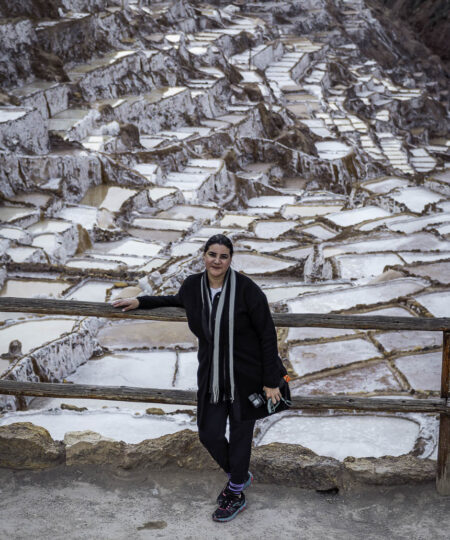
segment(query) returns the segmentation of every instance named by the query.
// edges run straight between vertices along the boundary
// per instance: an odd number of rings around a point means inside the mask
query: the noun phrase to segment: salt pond
[[[389,192],[397,188],[405,187],[409,184],[408,180],[396,177],[388,177],[378,180],[365,182],[362,184],[364,188],[374,193],[380,193],[384,194]]]
[[[380,208],[373,206],[366,206],[366,207],[343,211],[336,213],[326,215],[327,219],[340,226],[345,227],[353,225],[373,219],[390,216],[390,213]]]
[[[265,293],[270,304],[273,303],[297,297],[305,293],[319,290],[321,291],[339,288],[339,284],[326,284],[319,286],[311,284],[301,284],[297,285],[294,284],[290,285],[271,287],[263,287]]]
[[[450,317],[450,291],[447,290],[442,291],[427,293],[415,297],[415,300],[424,306],[433,316],[438,317]]]
[[[352,152],[352,149],[347,145],[341,142],[333,140],[328,141],[321,141],[315,143],[319,157],[325,160],[333,160],[340,159],[346,156]]]
[[[291,383],[291,392],[293,396],[314,395],[363,394],[381,392],[400,392],[402,389],[398,381],[391,370],[385,362],[377,362],[355,368],[327,375],[323,375],[319,378],[306,382],[299,381]]]
[[[339,311],[353,307],[359,304],[367,305],[390,301],[397,297],[411,294],[420,290],[426,287],[428,283],[419,279],[409,278],[400,278],[389,282],[350,288],[322,293],[306,295],[299,299],[288,301],[289,311],[297,313],[327,313],[333,311]]]
[[[64,291],[70,287],[70,283],[65,281],[53,280],[25,279],[27,280],[15,279],[8,279],[0,292],[0,296],[9,297],[27,298],[44,297],[60,297]]]
[[[293,228],[299,224],[294,221],[260,221],[254,226],[254,230],[257,237],[265,239],[276,238],[285,232]]]
[[[57,339],[63,334],[68,332],[72,332],[77,319],[71,318],[53,318],[47,319],[30,320],[13,324],[9,326],[0,328],[0,354],[7,353],[10,342],[19,339],[22,345],[22,353],[26,354],[37,347]]]
[[[87,281],[77,288],[67,296],[68,300],[86,301],[93,302],[106,302],[107,291],[112,288],[113,284],[112,282],[102,281]]]
[[[196,339],[189,329],[187,323],[179,322],[153,321],[135,321],[110,324],[101,329],[98,335],[98,339],[100,344],[110,349],[131,348],[144,348],[142,347],[173,349],[178,348],[187,349],[196,347]]]
[[[118,352],[106,355],[98,359],[94,358],[78,368],[77,372],[67,379],[74,382],[85,384],[98,384],[114,386],[128,386],[158,388],[171,388],[175,372],[176,358],[176,353],[168,351],[148,352],[132,351],[128,352]]]
[[[98,208],[104,208],[112,212],[116,212],[120,210],[125,201],[137,193],[138,190],[115,186],[108,186],[104,184],[90,188],[82,200],[81,204]]]
[[[312,204],[300,204],[298,205],[289,205],[285,206],[282,212],[283,217],[287,219],[295,217],[311,217],[329,214],[334,212],[338,212],[343,206],[343,204],[316,205]]]
[[[431,353],[414,355],[401,357],[395,360],[395,365],[405,376],[412,388],[416,390],[430,390],[439,391],[441,387],[442,352],[433,352]]]
[[[412,331],[400,331],[396,332],[379,333],[374,338],[389,352],[396,350],[401,351],[417,349],[421,349],[427,347],[442,347],[442,332]]]
[[[197,390],[197,375],[198,363],[197,352],[185,352],[183,353],[179,353],[178,364],[178,368],[174,384],[174,388],[185,390]]]
[[[275,442],[281,442],[293,444],[299,444],[312,450],[318,454],[342,460],[349,456],[358,457],[380,457],[386,455],[399,456],[412,451],[419,432],[419,425],[412,421],[395,417],[381,416],[357,416],[335,415],[331,417],[315,417],[303,416],[282,418],[271,427],[258,442],[258,446]]]
[[[421,213],[427,204],[435,203],[443,199],[443,196],[437,193],[422,187],[408,187],[397,189],[389,195],[396,201],[405,205],[410,210],[414,212]]]
[[[390,235],[374,235],[369,240],[351,242],[334,245],[327,245],[323,250],[325,257],[337,255],[343,253],[364,253],[389,251],[391,252],[415,250],[423,251],[425,247],[427,251],[436,250],[450,251],[450,242],[441,241],[431,234],[425,233],[416,233],[408,236]]]
[[[150,257],[158,254],[161,250],[161,246],[158,244],[141,241],[136,239],[127,238],[125,239],[111,242],[97,243],[94,246],[94,250],[98,251],[99,253],[113,255],[128,255]]]
[[[27,231],[33,234],[52,233],[60,233],[66,231],[72,227],[72,223],[68,221],[58,220],[43,220],[27,228]]]
[[[373,344],[361,338],[357,338],[345,340],[333,341],[324,343],[296,345],[289,350],[289,359],[297,374],[301,376],[328,368],[344,365],[358,361],[363,361],[381,356],[381,354]]]
[[[294,266],[295,262],[285,260],[275,257],[265,256],[253,254],[237,253],[233,257],[233,267],[238,271],[243,271],[247,274],[264,274],[282,271]]]
[[[402,259],[395,254],[391,253],[378,253],[380,254],[354,255],[340,255],[335,258],[338,264],[340,276],[345,279],[357,279],[381,274],[386,266],[402,265],[403,263]]]
[[[0,419],[0,425],[7,425],[17,422],[31,422],[48,430],[54,440],[63,440],[65,434],[71,431],[81,431],[90,430],[115,440],[121,440],[132,444],[140,442],[146,439],[156,438],[185,429],[196,431],[196,426],[191,422],[189,417],[182,415],[176,417],[145,415],[122,411],[86,411],[82,413],[67,411],[14,413],[13,415],[6,415]]]

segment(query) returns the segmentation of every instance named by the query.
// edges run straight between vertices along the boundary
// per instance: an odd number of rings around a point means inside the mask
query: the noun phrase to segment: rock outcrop
[[[347,483],[351,484],[396,485],[425,482],[433,480],[436,475],[436,462],[429,459],[420,459],[411,455],[398,456],[400,457],[387,456],[380,458],[346,458],[343,463],[345,471],[348,475]]]
[[[0,427],[0,467],[15,469],[42,469],[58,465],[65,462],[65,448],[62,442],[54,441],[47,430],[41,427],[28,422],[18,423]]]
[[[154,439],[145,440],[137,444],[128,444],[108,438],[91,431],[65,433],[64,442],[53,440],[47,430],[27,422],[0,427],[0,467],[15,469],[44,469],[64,464],[69,467],[92,465],[109,469],[145,470],[179,467],[191,470],[214,470],[219,468],[199,441],[197,433],[187,429],[179,432]],[[420,459],[410,455],[396,457],[388,456],[380,458],[348,458],[341,462],[335,459],[318,455],[312,451],[299,445],[275,443],[253,448],[251,463],[251,470],[259,482],[287,485],[322,491],[337,489],[350,489],[358,484],[375,485],[396,485],[429,481],[434,478],[436,465],[434,461]]]

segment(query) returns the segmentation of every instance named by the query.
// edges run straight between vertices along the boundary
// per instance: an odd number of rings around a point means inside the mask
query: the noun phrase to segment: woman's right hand
[[[115,300],[112,302],[112,306],[118,308],[122,308],[122,311],[127,311],[131,310],[136,309],[139,307],[139,302],[137,298],[129,298],[125,299],[121,299]]]

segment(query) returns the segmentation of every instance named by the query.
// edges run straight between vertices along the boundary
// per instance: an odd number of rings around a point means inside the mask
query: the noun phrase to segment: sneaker
[[[227,483],[224,487],[220,493],[217,498],[217,503],[220,507],[222,505],[225,495],[225,493],[228,487],[228,481]],[[247,488],[252,484],[253,480],[253,476],[251,472],[249,470],[248,475],[248,477],[246,481],[243,486],[243,491]]]
[[[230,521],[236,517],[238,513],[244,510],[246,506],[246,502],[244,493],[242,492],[238,495],[235,494],[228,490],[225,491],[225,496],[222,503],[215,511],[212,516],[213,521],[225,522]]]

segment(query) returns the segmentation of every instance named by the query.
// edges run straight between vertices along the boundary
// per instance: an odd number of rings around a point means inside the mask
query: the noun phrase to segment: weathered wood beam
[[[440,421],[436,481],[437,491],[443,495],[450,495],[450,416],[445,414],[440,414]],[[449,400],[450,393],[450,331],[445,331],[443,337],[443,351],[442,360],[441,383],[441,399]]]
[[[45,299],[27,299],[11,297],[2,297],[0,301],[0,311],[11,312],[26,312],[53,315],[92,316],[109,318],[169,321],[186,321],[185,311],[179,308],[160,308],[152,310],[135,310],[124,312],[106,303]],[[391,330],[440,331],[450,330],[450,318],[383,317],[385,316],[321,314],[273,313],[273,319],[277,327],[315,327],[338,328]]]
[[[45,383],[37,383],[0,380],[0,394],[4,394],[20,396],[31,396],[69,398],[98,399],[186,405],[196,405],[196,392],[179,390],[130,387],[122,386],[118,387],[77,384]],[[387,412],[417,412],[450,415],[450,408],[447,404],[447,400],[439,398],[425,399],[375,398],[337,396],[295,396],[293,400],[293,409],[310,409],[321,410],[336,409]]]

